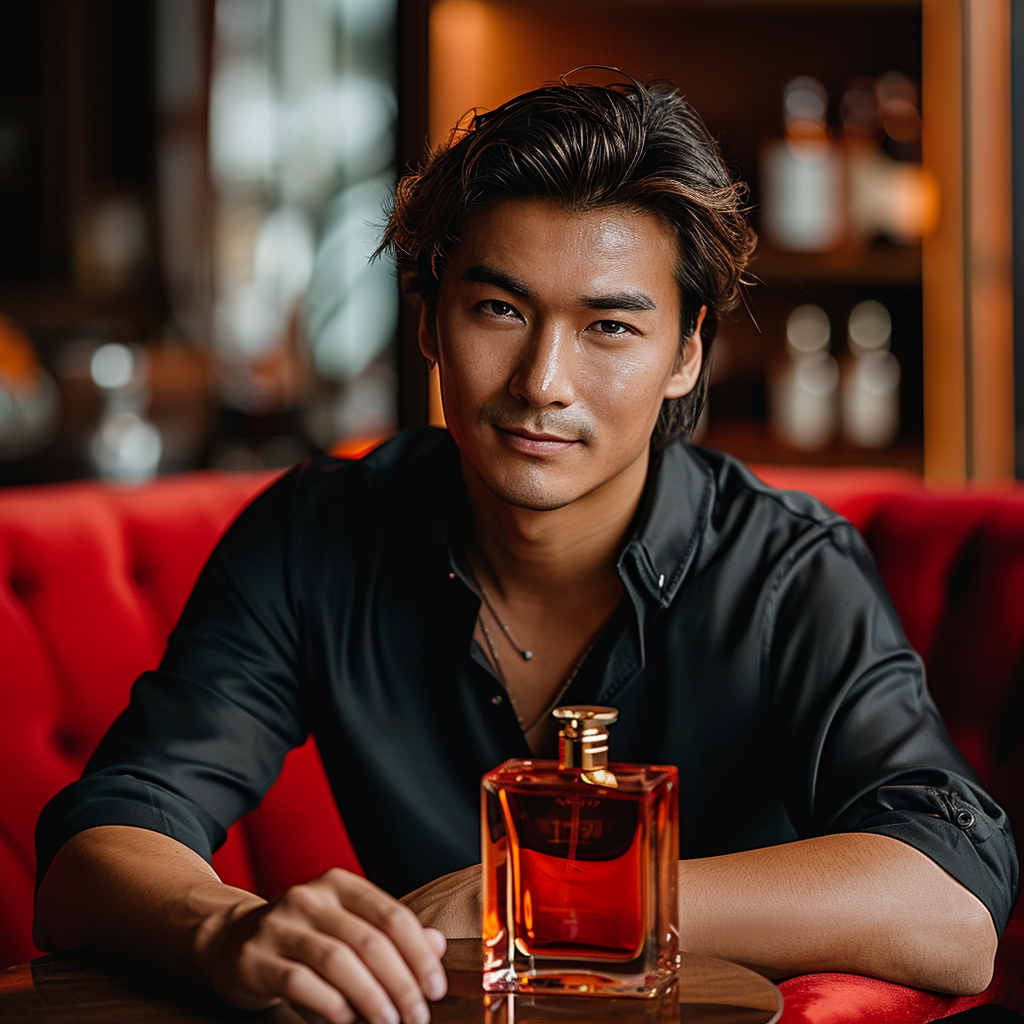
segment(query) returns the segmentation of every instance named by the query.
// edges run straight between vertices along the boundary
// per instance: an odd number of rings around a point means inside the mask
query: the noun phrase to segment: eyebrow
[[[640,291],[629,290],[608,294],[582,297],[580,301],[583,306],[590,309],[604,311],[610,310],[639,311],[653,310],[657,308],[656,304],[650,296]],[[514,295],[529,299],[533,299],[533,294],[525,284],[513,277],[492,267],[481,264],[473,267],[464,273],[462,280],[494,285]]]
[[[596,310],[608,310],[641,311],[657,309],[656,304],[652,298],[643,292],[635,291],[622,292],[604,295],[583,297],[582,302],[586,307]]]
[[[532,293],[526,285],[501,271],[485,265],[476,265],[465,272],[461,280],[494,285],[512,294],[526,298],[533,298]]]

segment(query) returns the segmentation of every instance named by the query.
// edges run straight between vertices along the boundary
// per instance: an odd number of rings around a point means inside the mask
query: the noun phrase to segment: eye
[[[492,315],[500,318],[515,319],[521,319],[520,315],[516,309],[511,305],[500,300],[495,300],[491,299],[479,303],[478,308]]]
[[[620,322],[611,320],[602,320],[593,325],[600,333],[613,337],[620,337],[629,334],[634,333],[632,328]]]

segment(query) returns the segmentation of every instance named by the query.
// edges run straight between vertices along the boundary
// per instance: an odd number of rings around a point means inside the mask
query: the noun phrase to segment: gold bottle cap
[[[573,705],[556,708],[551,714],[563,723],[559,736],[559,768],[579,768],[587,772],[604,768],[608,764],[609,735],[607,727],[617,719],[618,713],[616,708],[588,705]]]

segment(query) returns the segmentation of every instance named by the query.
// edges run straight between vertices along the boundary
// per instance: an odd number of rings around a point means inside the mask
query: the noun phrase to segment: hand
[[[422,927],[413,912],[365,879],[342,869],[332,869],[316,880],[293,888],[268,903],[245,899],[202,927],[196,958],[203,973],[226,1001],[245,1009],[261,1009],[283,1001],[316,1012],[335,1024],[349,1024],[361,1016],[372,1024],[428,1024],[430,1013],[424,998],[441,999],[448,987],[441,961],[447,942],[437,930]]]
[[[482,929],[481,889],[482,883],[482,870],[480,865],[474,865],[465,869],[451,873],[425,885],[402,898],[402,902],[414,912],[422,925],[439,930],[447,938],[480,938]]]

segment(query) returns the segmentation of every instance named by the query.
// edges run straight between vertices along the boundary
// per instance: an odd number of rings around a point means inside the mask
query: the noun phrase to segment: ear
[[[418,331],[418,343],[421,353],[432,363],[438,363],[438,350],[435,319],[426,302],[421,303]]]
[[[707,312],[706,305],[702,305],[699,311],[696,325],[692,334],[684,343],[681,357],[668,383],[663,398],[668,399],[680,398],[690,393],[698,381],[703,361],[703,349],[701,335],[701,328]]]

